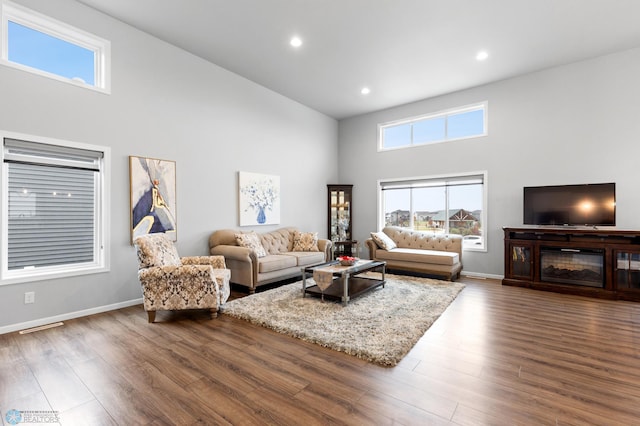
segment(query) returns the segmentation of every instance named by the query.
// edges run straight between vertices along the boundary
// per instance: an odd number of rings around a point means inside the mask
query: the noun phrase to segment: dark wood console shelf
[[[504,227],[505,256],[503,284],[556,292],[611,299],[618,299],[640,301],[640,231],[562,227],[555,228],[539,227],[528,227],[516,228]]]

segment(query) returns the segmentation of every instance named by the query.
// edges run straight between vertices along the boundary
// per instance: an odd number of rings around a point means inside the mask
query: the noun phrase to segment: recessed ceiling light
[[[295,36],[290,40],[290,42],[291,46],[295,47],[299,47],[302,45],[302,41],[299,37]]]
[[[370,88],[366,87],[363,87],[361,90],[361,94],[364,95],[368,95],[370,92]]]
[[[489,55],[487,51],[479,51],[476,56],[476,60],[481,61],[483,61],[487,59]]]

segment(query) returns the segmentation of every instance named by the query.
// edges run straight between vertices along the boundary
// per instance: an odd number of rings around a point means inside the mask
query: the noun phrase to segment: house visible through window
[[[2,283],[104,271],[108,267],[104,243],[105,221],[105,190],[107,149],[56,141],[44,141],[35,137],[3,136],[2,225]]]
[[[2,63],[11,66],[60,80],[109,92],[109,77],[110,43],[98,37],[18,5],[0,0],[2,8]]]
[[[486,172],[464,175],[444,176],[381,181],[379,185],[381,208],[379,212],[381,226],[397,226],[430,232],[459,234],[463,236],[463,249],[485,249],[486,197]]]
[[[486,117],[487,103],[482,103],[461,108],[383,124],[379,125],[379,150],[385,150],[416,146],[453,140],[483,136],[487,135],[487,122]]]

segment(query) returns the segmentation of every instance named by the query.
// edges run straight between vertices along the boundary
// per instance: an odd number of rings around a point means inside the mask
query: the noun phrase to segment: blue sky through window
[[[413,124],[413,134],[414,144],[419,144],[445,140],[445,117],[441,117],[433,119],[420,121]]]
[[[448,138],[452,139],[468,137],[482,134],[484,131],[484,110],[475,110],[458,114],[450,115],[448,118]]]
[[[89,85],[95,86],[95,53],[91,50],[49,35],[11,21],[8,21],[8,60],[17,63],[71,79],[79,78]]]
[[[411,140],[411,129],[410,125],[399,125],[401,126],[396,126],[384,128],[384,142],[385,148],[392,148],[406,146],[410,144]]]
[[[401,124],[382,125],[382,149],[389,149],[407,147],[444,141],[486,135],[485,122],[485,106],[479,108],[460,112],[443,113],[439,115],[412,120]]]

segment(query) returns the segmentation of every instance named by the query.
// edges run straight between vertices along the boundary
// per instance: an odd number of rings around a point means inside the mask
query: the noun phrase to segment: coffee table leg
[[[349,273],[345,274],[344,275],[342,279],[343,281],[343,296],[342,298],[343,306],[347,306],[349,300],[348,283],[349,277]]]
[[[303,267],[302,272],[303,279],[302,282],[303,282],[302,287],[302,296],[304,299],[306,292],[306,275],[307,275]]]
[[[383,282],[382,286],[384,289],[386,283],[385,276],[386,264],[383,264],[382,267],[382,280]]]

